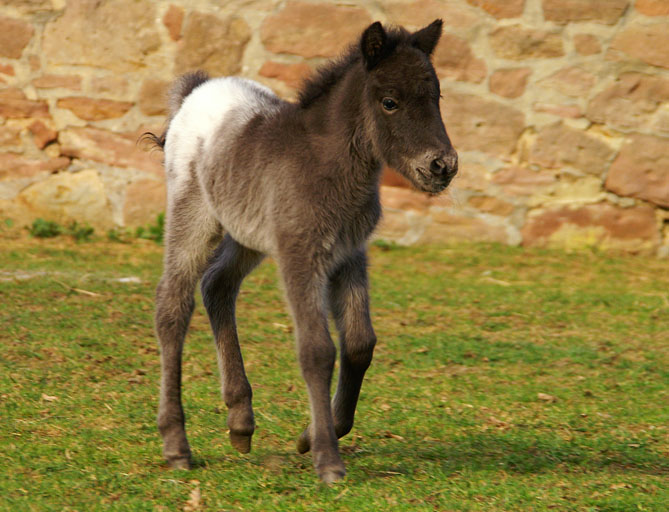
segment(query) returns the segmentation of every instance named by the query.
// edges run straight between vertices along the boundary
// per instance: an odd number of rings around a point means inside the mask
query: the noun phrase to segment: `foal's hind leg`
[[[161,380],[158,425],[163,441],[163,453],[170,466],[177,468],[190,468],[190,450],[185,431],[185,418],[181,401],[181,365],[183,344],[194,306],[193,296],[195,287],[214,246],[220,239],[220,226],[205,214],[194,216],[186,206],[196,199],[192,197],[171,203],[168,209],[164,266],[164,272],[157,289],[155,324],[161,350]]]
[[[336,435],[340,438],[348,433],[353,426],[355,411],[364,375],[371,362],[376,339],[370,317],[367,285],[366,254],[361,250],[340,266],[330,279],[329,304],[338,330],[340,341],[340,368],[337,388],[332,404],[334,426]],[[309,450],[311,443],[308,428],[302,434],[298,440],[298,451],[303,453]]]
[[[251,440],[255,427],[252,406],[252,390],[245,373],[235,322],[235,303],[242,280],[263,258],[262,254],[242,246],[227,234],[216,250],[209,266],[203,275],[201,286],[203,301],[207,311],[214,334],[217,350],[223,397],[228,409],[228,423],[231,444],[242,453],[248,453],[251,448]]]

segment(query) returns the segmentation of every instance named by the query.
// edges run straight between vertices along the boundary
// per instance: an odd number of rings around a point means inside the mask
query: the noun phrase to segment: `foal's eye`
[[[387,97],[382,99],[382,105],[385,110],[390,112],[395,110],[398,108],[398,104],[391,98]]]

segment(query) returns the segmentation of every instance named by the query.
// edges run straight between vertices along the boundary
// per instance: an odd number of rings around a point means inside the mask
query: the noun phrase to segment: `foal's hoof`
[[[171,469],[190,470],[191,468],[191,464],[190,457],[176,457],[174,458],[168,458],[167,460],[168,464]]]
[[[237,433],[230,431],[229,436],[231,444],[238,452],[245,454],[251,452],[251,445],[252,435]]]
[[[321,481],[322,481],[326,484],[332,484],[345,478],[346,472],[344,466],[331,466],[323,468],[317,470],[318,475]]]
[[[305,429],[299,437],[297,441],[297,449],[298,453],[302,454],[307,453],[310,449],[310,439],[308,429]]]

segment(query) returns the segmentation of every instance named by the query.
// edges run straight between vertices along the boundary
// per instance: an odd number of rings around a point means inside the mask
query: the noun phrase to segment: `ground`
[[[581,511],[665,511],[669,502],[669,278],[666,261],[591,253],[570,254],[487,245],[402,248],[377,243],[371,249],[372,306],[379,344],[362,392],[354,430],[339,443],[349,472],[345,481],[328,488],[316,480],[309,457],[296,454],[295,439],[309,419],[306,392],[296,364],[291,326],[271,260],[263,264],[244,284],[238,309],[240,336],[254,399],[258,428],[250,455],[239,455],[228,444],[212,340],[204,310],[198,302],[185,352],[184,399],[195,468],[191,472],[169,470],[161,458],[161,444],[155,424],[159,370],[158,352],[152,325],[153,294],[160,272],[162,247],[151,241],[77,243],[63,236],[48,241],[13,235],[0,242],[0,510],[162,510],[167,511],[296,510]]]

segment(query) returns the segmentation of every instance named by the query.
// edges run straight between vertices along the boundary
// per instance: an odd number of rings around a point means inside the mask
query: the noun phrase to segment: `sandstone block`
[[[647,16],[669,16],[669,3],[665,0],[636,0],[634,6],[637,11]]]
[[[518,68],[516,69],[501,69],[496,71],[491,75],[489,85],[490,91],[497,95],[509,98],[516,98],[520,96],[524,93],[527,84],[527,80],[532,71],[528,68]]]
[[[143,82],[139,93],[138,104],[141,111],[146,115],[166,115],[167,111],[167,98],[169,82],[163,80],[151,78],[147,78]]]
[[[547,168],[573,167],[589,174],[600,175],[605,171],[615,153],[612,148],[600,140],[582,131],[567,127],[561,123],[556,123],[544,127],[540,130],[534,143],[530,148],[529,157],[529,162]]]
[[[469,45],[465,40],[450,34],[443,34],[437,47],[434,54],[433,60],[438,76],[448,78],[459,81],[465,81],[477,83],[481,82],[486,76],[486,66],[483,60],[476,58],[473,54]]]
[[[669,52],[666,50],[669,46],[669,31],[666,23],[651,24],[653,25],[632,24],[617,33],[612,42],[610,48],[624,53],[648,64],[665,68],[669,68]]]
[[[281,11],[266,18],[261,26],[261,40],[266,49],[275,53],[290,53],[308,58],[317,57],[331,57],[338,54],[359,37],[361,33],[372,21],[367,10],[358,7],[335,5],[323,3],[315,4],[289,0]]]
[[[482,242],[515,243],[508,228],[503,222],[469,215],[455,209],[441,209],[432,212],[432,223],[428,224],[418,242],[423,243],[449,243],[466,241],[471,242]]]
[[[133,103],[104,99],[98,99],[82,97],[67,97],[57,100],[57,107],[70,110],[79,118],[89,121],[94,121],[117,118],[123,116],[133,105]]]
[[[491,174],[485,166],[481,164],[472,162],[462,155],[459,162],[459,171],[451,184],[449,189],[460,190],[477,191],[481,192],[486,190],[491,178]]]
[[[34,141],[36,145],[39,149],[44,149],[48,144],[57,140],[58,134],[55,130],[49,127],[39,120],[35,120],[32,124],[29,125],[29,129],[33,136]]]
[[[479,7],[498,19],[517,17],[523,14],[525,0],[466,0],[470,4]]]
[[[311,75],[312,71],[310,66],[304,62],[294,63],[284,63],[273,61],[266,61],[259,70],[259,75],[264,77],[277,79],[282,81],[292,88],[298,89],[304,80]]]
[[[0,57],[5,57],[14,59],[18,59],[22,56],[24,48],[28,45],[34,33],[34,29],[32,25],[22,20],[0,16]]]
[[[145,179],[132,182],[126,189],[123,214],[124,224],[127,226],[134,226],[145,225],[155,220],[158,213],[165,211],[166,188],[164,180],[152,180]]]
[[[70,162],[69,158],[61,157],[41,160],[39,159],[34,159],[15,153],[0,153],[0,180],[31,177],[42,172],[52,172],[67,167]]]
[[[59,132],[59,139],[62,154],[70,157],[99,162],[113,166],[136,169],[154,173],[158,178],[164,175],[161,161],[161,155],[141,149],[137,142],[139,134],[122,134],[91,127],[69,127]]]
[[[610,168],[606,182],[606,188],[619,195],[639,198],[669,209],[669,138],[665,138],[648,135],[633,134],[628,139]]]
[[[531,212],[522,231],[523,245],[534,246],[555,246],[568,249],[588,248],[594,246],[639,252],[651,252],[659,245],[659,233],[653,208],[646,206],[639,206],[631,208],[624,208],[604,203],[576,207],[567,206]]]
[[[558,182],[554,172],[550,171],[535,171],[528,168],[516,166],[510,166],[495,172],[492,176],[492,183],[500,186],[504,194],[510,196],[529,196],[546,191],[551,188]]]
[[[58,9],[57,4],[60,3],[53,0],[11,0],[11,6],[24,13],[31,14],[50,11]]]
[[[127,94],[128,86],[128,81],[124,76],[110,75],[105,75],[101,76],[93,76],[90,81],[90,91],[95,94],[119,97],[123,97]]]
[[[553,58],[563,56],[564,52],[562,39],[560,33],[525,28],[520,25],[512,25],[510,26],[502,26],[494,30],[490,35],[490,43],[493,50],[498,57],[513,60],[520,60],[528,58]]]
[[[629,4],[629,0],[543,0],[544,19],[559,23],[563,23],[583,21],[593,21],[611,25],[615,23],[622,16]]]
[[[468,204],[482,212],[494,215],[506,217],[514,211],[514,205],[495,197],[485,196],[473,196],[468,199]]]
[[[624,73],[609,87],[597,95],[589,102],[586,112],[586,117],[595,122],[608,124],[619,129],[625,130],[638,129],[648,123],[652,114],[664,103],[669,102],[669,79],[658,76],[647,75],[636,73]]]
[[[427,25],[436,19],[441,18],[446,26],[463,29],[472,27],[481,21],[479,16],[474,15],[460,0],[416,0],[409,3],[404,0],[399,1],[383,2],[383,6],[389,22],[413,29],[418,29]]]
[[[155,21],[156,17],[154,2],[130,2],[123,0],[69,0],[63,15],[54,19],[45,25],[41,49],[49,65],[82,65],[108,69],[118,72],[128,72],[144,66],[146,56],[156,51],[160,46],[160,38]]]
[[[17,146],[21,144],[21,137],[20,139],[21,128],[20,126],[0,125],[0,147],[5,146]]]
[[[49,113],[48,106],[45,100],[29,100],[21,90],[17,88],[0,89],[0,117],[15,118],[48,117]]]
[[[581,97],[587,94],[597,81],[596,77],[591,73],[579,67],[574,66],[562,69],[539,82],[542,86],[554,89],[565,95],[573,97]]]
[[[578,105],[562,104],[535,103],[532,108],[538,112],[544,112],[564,118],[580,118],[583,114],[579,106]]]
[[[111,227],[111,208],[105,192],[104,185],[96,170],[86,170],[76,173],[61,172],[28,187],[19,194],[19,201],[25,205],[35,218],[40,217],[66,224],[75,221],[79,223],[88,223],[97,227]]]
[[[381,202],[384,208],[391,208],[404,211],[426,212],[431,200],[428,195],[424,193],[408,188],[399,187],[381,186]]]
[[[575,49],[578,54],[585,56],[597,54],[601,52],[601,45],[598,40],[596,36],[589,34],[576,34],[573,40]]]
[[[524,128],[524,115],[519,111],[497,102],[484,99],[476,95],[463,94],[444,91],[441,110],[448,133],[455,146],[456,150],[479,150],[490,154],[508,157],[514,150],[518,139]]]
[[[73,90],[81,90],[81,76],[77,75],[61,75],[47,74],[33,80],[32,83],[36,88],[65,88]]]
[[[15,76],[15,71],[12,65],[0,63],[0,73],[10,76]]]
[[[163,23],[167,29],[170,37],[174,42],[181,38],[181,30],[184,16],[184,12],[183,8],[171,4],[163,17]]]
[[[175,69],[178,74],[199,69],[204,70],[215,76],[232,75],[240,71],[243,54],[246,46],[251,36],[251,30],[243,19],[235,17],[221,18],[213,14],[197,12],[192,12],[187,18],[175,60]]]

